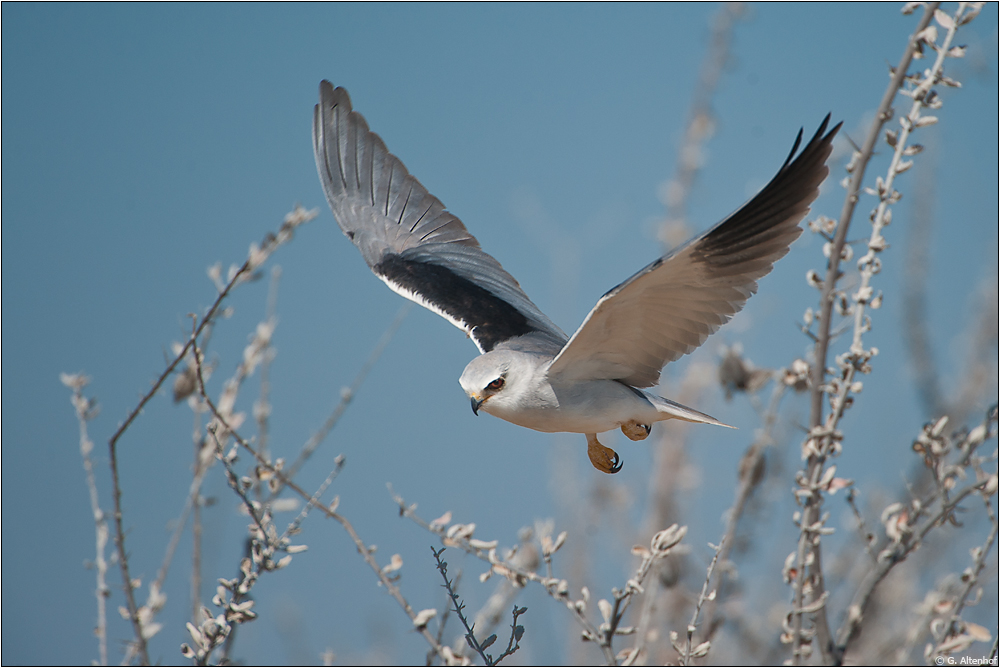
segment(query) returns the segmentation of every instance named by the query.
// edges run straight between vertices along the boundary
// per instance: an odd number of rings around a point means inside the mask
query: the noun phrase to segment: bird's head
[[[493,398],[504,393],[507,388],[511,365],[511,361],[507,355],[508,351],[496,351],[481,355],[470,362],[465,369],[459,381],[466,395],[470,398],[473,412],[478,415],[480,407],[490,413],[490,405],[483,406]]]
[[[518,412],[523,395],[532,394],[532,384],[537,375],[536,371],[541,359],[536,355],[514,350],[505,349],[491,351],[472,360],[465,369],[459,381],[463,389],[471,402],[473,410],[477,415],[480,409],[495,416],[511,420],[510,412]]]

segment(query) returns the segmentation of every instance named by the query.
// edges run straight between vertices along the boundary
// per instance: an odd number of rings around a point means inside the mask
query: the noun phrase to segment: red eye
[[[486,388],[488,390],[497,391],[503,388],[505,381],[503,377],[500,377],[489,383]]]

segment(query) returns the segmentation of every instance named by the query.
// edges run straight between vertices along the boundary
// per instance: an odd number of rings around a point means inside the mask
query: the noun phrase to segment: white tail
[[[735,427],[724,423],[708,415],[683,405],[647,392],[642,392],[653,404],[659,413],[664,416],[662,419],[678,419],[690,422],[711,424],[725,427],[735,429]]]

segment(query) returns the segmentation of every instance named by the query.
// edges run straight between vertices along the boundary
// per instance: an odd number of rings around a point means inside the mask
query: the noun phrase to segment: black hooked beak
[[[484,400],[477,400],[476,397],[471,397],[471,407],[474,414],[478,416],[478,411]]]

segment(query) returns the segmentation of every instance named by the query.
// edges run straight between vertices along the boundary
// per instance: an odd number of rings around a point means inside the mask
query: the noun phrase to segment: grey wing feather
[[[363,116],[353,110],[347,91],[323,82],[320,93],[321,101],[315,110],[313,134],[316,162],[323,187],[338,224],[359,248],[370,267],[376,264],[386,250],[401,252],[425,242],[435,241],[462,244],[478,248],[478,242],[454,216],[409,173],[399,159],[388,151],[380,137],[370,131]]]
[[[395,291],[438,313],[468,333],[484,353],[509,339],[530,334],[563,344],[568,337],[533,304],[516,281],[494,258],[482,251],[463,223],[413,177],[397,157],[388,151],[380,136],[370,131],[363,116],[352,109],[348,92],[325,81],[320,84],[320,102],[314,109],[313,140],[317,169],[330,207],[342,231],[355,243],[369,267]]]
[[[742,308],[757,288],[756,281],[771,271],[774,262],[787,254],[790,244],[802,233],[799,223],[807,213],[829,171],[825,163],[830,154],[832,141],[841,124],[827,132],[829,114],[802,153],[794,157],[802,138],[801,130],[785,163],[774,178],[754,198],[709,231],[654,262],[605,294],[551,365],[548,375],[574,379],[615,379],[638,388],[657,384],[662,367],[697,348]]]

